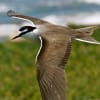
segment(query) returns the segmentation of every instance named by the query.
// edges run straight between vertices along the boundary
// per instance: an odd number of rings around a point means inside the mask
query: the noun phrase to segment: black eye
[[[24,26],[20,28],[19,31],[25,31],[23,30],[28,29],[28,26]]]
[[[36,30],[36,27],[28,26],[24,26],[20,28],[19,31],[23,31],[27,29],[28,32],[33,31],[35,28]]]

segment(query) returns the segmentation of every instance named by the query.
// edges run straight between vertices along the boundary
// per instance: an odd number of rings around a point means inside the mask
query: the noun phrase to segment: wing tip
[[[9,17],[13,17],[13,16],[15,13],[16,12],[12,10],[8,10],[7,15]]]

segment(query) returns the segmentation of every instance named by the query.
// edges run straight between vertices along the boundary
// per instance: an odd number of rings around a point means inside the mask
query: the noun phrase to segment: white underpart
[[[89,43],[94,44],[100,44],[100,42],[96,42],[88,41],[76,38],[75,40],[76,40]]]
[[[40,43],[40,48],[39,49],[35,59],[35,63],[37,63],[37,59],[40,52],[42,48],[42,38],[43,37],[39,36],[40,41],[41,45]]]

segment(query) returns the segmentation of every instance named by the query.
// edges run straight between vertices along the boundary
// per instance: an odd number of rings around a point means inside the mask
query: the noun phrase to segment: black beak
[[[18,35],[12,38],[12,40],[13,40],[20,37],[29,32],[34,31],[32,30],[36,29],[36,27],[28,26],[24,26],[20,28],[19,31],[22,32]]]
[[[17,38],[21,37],[20,33],[19,35],[16,36],[11,39],[13,40]]]

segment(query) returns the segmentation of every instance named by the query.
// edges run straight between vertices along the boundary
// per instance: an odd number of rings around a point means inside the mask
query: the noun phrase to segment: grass
[[[0,43],[0,100],[41,100],[41,96],[39,90],[38,84],[36,78],[36,68],[34,60],[35,60],[35,56],[39,47],[39,44],[26,41],[22,42],[18,42],[14,43],[12,42],[8,42]],[[100,100],[100,45],[95,45],[78,42],[75,41],[73,44],[72,51],[68,64],[66,66],[67,86],[67,92],[68,100]],[[96,38],[100,40],[100,36],[99,34],[100,30],[97,30],[96,33],[98,35],[94,35]]]

